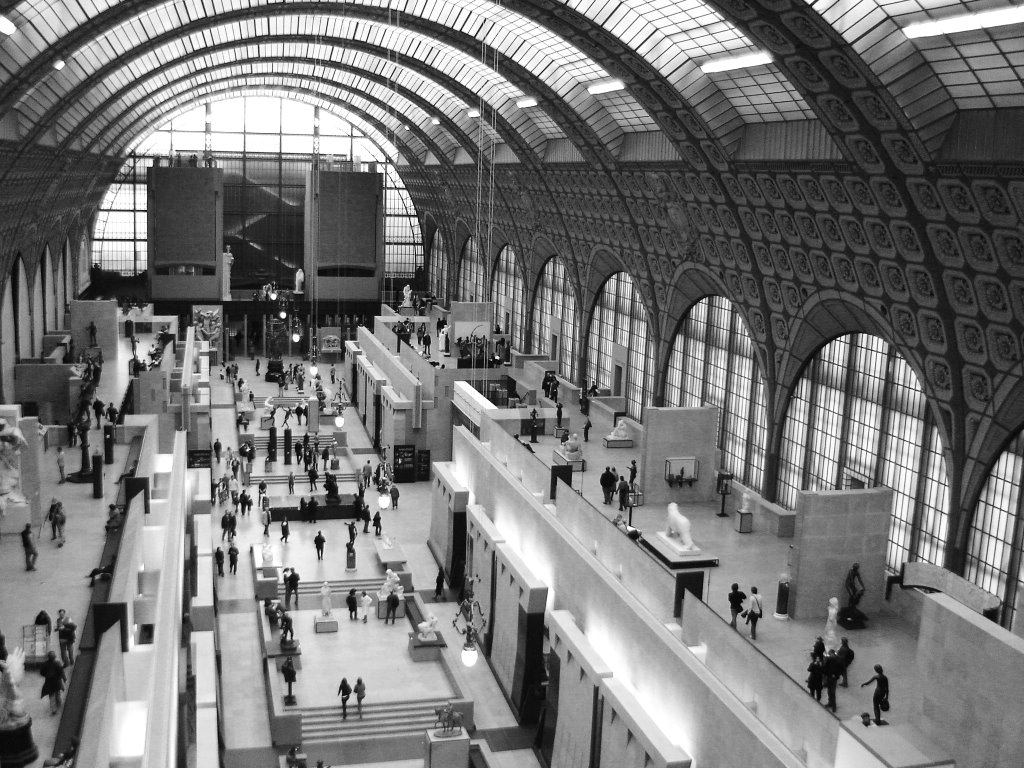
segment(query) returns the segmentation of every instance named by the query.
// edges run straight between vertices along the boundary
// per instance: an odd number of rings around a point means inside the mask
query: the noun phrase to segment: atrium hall
[[[1020,768],[1024,735],[1024,6],[1005,0],[897,3],[880,0],[496,0],[0,0],[0,767],[169,768],[316,766],[474,768]]]

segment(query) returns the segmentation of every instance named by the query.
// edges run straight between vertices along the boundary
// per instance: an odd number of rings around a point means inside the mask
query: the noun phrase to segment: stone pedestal
[[[459,735],[445,736],[438,736],[436,730],[427,730],[425,745],[424,768],[465,768],[469,759],[470,737],[463,729]]]
[[[0,764],[5,768],[20,768],[34,763],[40,756],[32,734],[32,723],[31,718],[26,718],[27,722],[17,726],[0,728]]]
[[[339,631],[339,626],[336,617],[332,616],[325,616],[319,615],[315,617],[314,623],[315,633],[331,633]]]
[[[428,661],[439,661],[441,658],[442,649],[448,646],[439,632],[435,632],[435,638],[431,640],[421,640],[418,635],[418,632],[409,632],[408,649],[411,657],[414,662]]]

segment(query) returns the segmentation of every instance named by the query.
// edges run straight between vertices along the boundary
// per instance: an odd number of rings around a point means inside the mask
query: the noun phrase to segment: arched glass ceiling
[[[585,83],[606,78],[608,74],[579,51],[535,23],[501,7],[475,0],[468,12],[465,3],[435,3],[417,9],[416,16],[480,40],[501,54],[496,67],[500,74],[503,60],[515,62],[539,81],[547,83],[608,143],[625,131],[651,130],[657,127],[646,111],[627,94],[616,94],[628,115],[617,115],[585,90]],[[393,16],[393,25],[342,15],[342,6],[333,6],[335,13],[286,13],[279,4],[253,0],[222,0],[217,15],[236,12],[231,20],[183,37],[182,46],[196,50],[231,37],[256,38],[268,35],[288,34],[349,39],[387,48],[405,55],[423,55],[429,60],[451,58],[455,52],[449,45],[403,26],[400,13]],[[202,20],[216,18],[198,4],[189,0],[157,7],[118,24],[68,57],[68,64],[63,71],[54,73],[19,100],[18,108],[34,121],[45,111],[54,107],[83,77],[152,40],[181,27]],[[269,15],[246,18],[237,12],[249,9],[256,13],[266,5]],[[424,45],[430,48],[429,54],[416,50]],[[367,7],[382,8],[379,3],[366,3]],[[324,12],[332,9],[332,5],[323,5]]]
[[[87,112],[83,109],[61,113],[61,134],[70,131],[78,120],[83,139],[89,140],[97,135],[104,124],[112,121],[130,111],[139,99],[193,74],[221,69],[235,61],[244,61],[255,72],[285,72],[301,76],[330,78],[352,87],[354,82],[364,82],[362,78],[347,70],[359,69],[375,79],[375,95],[391,104],[391,97],[381,83],[394,84],[400,101],[406,103],[405,95],[413,94],[417,101],[417,112],[431,107],[431,113],[414,118],[423,128],[430,127],[429,118],[436,114],[459,126],[475,144],[478,140],[478,129],[483,131],[483,148],[486,152],[492,143],[501,143],[501,138],[487,121],[471,119],[466,115],[470,105],[441,86],[410,69],[379,57],[345,50],[338,63],[317,63],[305,58],[287,56],[287,44],[255,45],[241,45],[236,47],[179,61],[130,84],[106,99],[99,110]],[[412,116],[401,104],[395,103],[396,110],[407,120]],[[324,46],[307,46],[307,48],[324,48]]]
[[[54,116],[77,115],[79,110],[74,104],[64,105],[60,97],[80,87],[85,102],[91,107],[100,103],[118,90],[143,80],[153,69],[202,52],[208,48],[242,43],[255,37],[289,38],[289,42],[277,43],[286,55],[304,57],[316,62],[338,61],[363,68],[367,46],[383,54],[395,56],[400,65],[432,70],[477,94],[487,102],[498,106],[499,112],[525,140],[539,150],[546,138],[561,138],[565,135],[539,107],[523,110],[516,108],[515,101],[525,95],[521,89],[468,54],[439,44],[433,38],[405,29],[395,29],[380,24],[336,17],[332,20],[340,35],[332,39],[335,45],[319,44],[314,36],[302,41],[301,36],[322,32],[312,16],[284,16],[267,19],[249,19],[217,25],[187,35],[173,36],[157,48],[134,55],[134,45],[108,34],[84,50],[60,72],[56,71],[22,100],[21,112],[31,121],[36,121],[49,110]],[[123,61],[101,80],[82,84],[96,66],[87,66],[82,62],[100,48],[112,51],[115,56],[105,55],[104,60],[125,56]],[[68,133],[74,130],[74,120],[66,119],[62,125]],[[262,55],[265,46],[254,44],[254,55]]]
[[[315,83],[316,89],[327,97],[346,101],[374,116],[380,115],[381,122],[393,132],[402,130],[403,123],[412,124],[429,135],[447,156],[452,155],[459,144],[444,127],[431,125],[431,115],[416,105],[378,84],[350,75],[342,74],[334,78],[338,82],[320,81]],[[107,135],[112,136],[115,131],[176,94],[216,80],[233,80],[240,85],[247,82],[268,82],[268,78],[299,89],[311,87],[318,76],[312,74],[312,65],[304,65],[298,69],[309,68],[308,72],[282,73],[273,62],[255,62],[238,65],[229,65],[180,79],[175,85],[161,90],[147,89],[148,94],[135,100],[131,109],[108,124]],[[390,114],[384,105],[393,105],[393,110]]]
[[[418,138],[407,131],[398,136],[381,131],[379,127],[340,104],[308,92],[299,93],[283,88],[253,86],[223,90],[212,94],[194,93],[184,94],[147,122],[144,130],[135,134],[134,142],[126,144],[135,152],[142,153],[154,151],[154,146],[147,140],[156,133],[151,127],[164,125],[194,110],[199,103],[214,103],[236,98],[240,95],[273,97],[304,102],[331,113],[339,119],[352,123],[384,155],[394,163],[398,154],[420,156],[426,153],[426,147]]]

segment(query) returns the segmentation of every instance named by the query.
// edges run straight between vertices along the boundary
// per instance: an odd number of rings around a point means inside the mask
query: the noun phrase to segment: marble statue
[[[262,563],[264,567],[273,565],[273,553],[272,548],[269,542],[265,542],[262,547]]]
[[[583,452],[581,444],[577,433],[573,433],[571,437],[563,444],[562,448],[565,458],[570,461],[583,460]]]
[[[0,418],[0,496],[10,495],[12,501],[24,502],[20,487],[21,473],[20,453],[23,448],[27,447],[27,442],[20,428]]]
[[[823,637],[826,649],[836,650],[839,648],[838,625],[839,601],[837,597],[831,597],[828,603],[828,612],[826,621],[824,637]]]
[[[406,284],[403,289],[403,299],[400,307],[407,307],[411,308],[413,306],[412,301],[412,290],[410,285]]]
[[[295,272],[295,293],[302,293],[304,290],[305,273],[304,275],[304,269],[300,268]]]
[[[418,631],[418,639],[422,641],[433,641],[437,639],[437,630],[438,620],[435,615],[430,614],[427,619],[417,625]]]
[[[379,600],[386,600],[389,594],[396,593],[401,600],[404,594],[404,588],[400,582],[398,575],[390,568],[386,570],[385,580],[378,593]]]
[[[678,545],[681,550],[696,550],[697,548],[692,539],[691,534],[691,525],[689,520],[681,513],[677,504],[673,502],[668,505],[667,512],[667,534],[670,538],[678,539]]]
[[[26,724],[30,721],[23,698],[18,685],[24,677],[25,661],[24,651],[19,647],[10,652],[7,659],[0,662],[0,729],[9,729]]]
[[[611,433],[608,436],[609,439],[620,440],[630,439],[629,436],[626,424],[625,419],[620,419],[618,423]]]
[[[320,590],[322,615],[326,617],[332,615],[332,591],[329,582],[324,581]]]

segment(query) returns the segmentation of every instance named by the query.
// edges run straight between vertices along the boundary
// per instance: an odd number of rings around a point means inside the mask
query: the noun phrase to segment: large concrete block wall
[[[431,501],[431,522],[428,545],[436,561],[444,568],[450,579],[452,578],[451,570],[456,557],[465,560],[466,552],[454,552],[454,530],[456,516],[462,516],[461,526],[465,526],[465,513],[469,492],[454,476],[451,464],[447,462],[433,462],[433,471]],[[450,582],[453,589],[458,589],[461,585]]]
[[[800,492],[797,506],[798,516],[794,542],[796,549],[790,598],[790,611],[795,618],[827,617],[828,602],[831,597],[839,597],[840,606],[846,606],[845,576],[853,563],[858,561],[866,589],[859,607],[870,617],[880,611],[884,599],[886,547],[893,500],[892,489],[880,487],[859,490]]]
[[[106,364],[117,364],[118,338],[117,302],[112,300],[103,300],[85,301],[75,300],[70,303],[71,313],[71,332],[75,355],[89,348],[90,335],[88,329],[90,323],[95,323],[97,345],[102,351]]]
[[[692,760],[685,751],[660,732],[650,716],[645,712],[628,687],[615,677],[608,677],[600,680],[601,714],[600,765],[621,768],[690,768]]]
[[[73,379],[81,385],[71,365],[62,364],[23,363],[15,366],[15,398],[17,402],[37,402],[41,422],[45,424],[65,425],[72,415],[72,406],[77,404],[77,399],[71,400],[71,392],[80,387],[68,387]]]
[[[453,460],[459,480],[471,490],[471,501],[483,506],[498,532],[514,550],[529,559],[530,566],[551,591],[550,608],[569,610],[609,667],[630,687],[656,726],[692,755],[697,765],[721,765],[718,755],[729,754],[731,764],[758,767],[806,765],[783,744],[660,622],[644,608],[639,607],[627,589],[591,555],[514,475],[463,427],[454,431]]]
[[[639,451],[640,479],[647,504],[666,504],[670,502],[706,502],[716,498],[717,471],[720,465],[720,453],[717,447],[719,420],[719,410],[714,407],[686,408],[661,408],[649,407],[646,412]],[[665,480],[664,460],[671,457],[696,457],[698,464],[697,480],[692,486],[686,485],[670,487]]]
[[[911,717],[931,740],[955,758],[957,766],[983,766],[987,768],[1020,768],[1024,748],[1024,641],[946,595],[936,593],[924,595],[914,674],[918,698],[901,695],[899,677],[910,670],[890,670],[891,700],[895,712],[906,706]],[[971,681],[971,685],[961,685],[961,681]]]
[[[550,683],[548,697],[557,699],[555,710],[556,725],[552,751],[551,768],[591,768],[597,697],[601,680],[613,674],[577,626],[570,612],[564,611],[550,611],[546,620],[549,633],[550,653],[558,658],[557,682]]]

